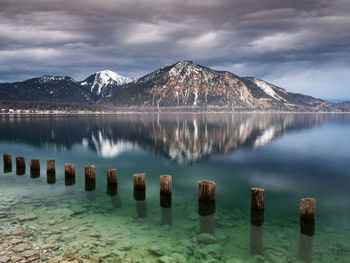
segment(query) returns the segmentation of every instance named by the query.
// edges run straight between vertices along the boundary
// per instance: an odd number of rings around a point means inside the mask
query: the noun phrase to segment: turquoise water
[[[5,173],[1,162],[0,185],[0,219],[2,225],[22,225],[34,231],[36,240],[43,243],[51,242],[69,248],[84,257],[97,253],[106,262],[124,261],[135,262],[349,262],[350,244],[348,237],[350,230],[350,194],[348,190],[350,182],[350,114],[244,114],[130,115],[110,116],[0,116],[0,153],[12,153],[13,163],[12,172]],[[317,215],[314,234],[300,231],[299,202],[302,197],[317,197]],[[210,207],[199,213],[197,197],[197,184],[198,180],[214,180],[217,186],[215,210]],[[250,187],[263,187],[265,191],[265,202],[264,221],[257,225],[251,224],[250,197]],[[159,178],[163,174],[171,174],[173,178],[173,193],[170,207],[160,207]],[[145,201],[134,200],[132,174],[145,171],[147,179]],[[117,168],[119,181],[117,195],[108,195],[105,170]],[[84,175],[84,165],[96,165],[96,188],[92,191],[86,191]],[[74,163],[76,167],[76,179],[74,185],[65,186],[64,163]],[[56,158],[56,184],[47,184],[46,159]],[[29,158],[41,158],[40,178],[32,178],[29,171]],[[14,156],[25,156],[27,167],[25,175],[16,175]]]

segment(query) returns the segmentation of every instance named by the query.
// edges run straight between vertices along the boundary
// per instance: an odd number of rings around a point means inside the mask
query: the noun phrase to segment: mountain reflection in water
[[[165,158],[173,160],[180,164],[189,164],[216,154],[224,154],[232,152],[241,147],[252,148],[264,146],[274,139],[291,130],[310,128],[314,126],[325,124],[331,121],[350,122],[350,116],[346,114],[294,114],[272,113],[270,114],[135,114],[88,116],[77,115],[51,116],[34,115],[30,116],[1,116],[0,121],[0,138],[4,141],[13,141],[51,150],[58,150],[69,149],[78,144],[95,151],[100,156],[106,158],[114,157],[124,152],[140,149],[153,152]]]

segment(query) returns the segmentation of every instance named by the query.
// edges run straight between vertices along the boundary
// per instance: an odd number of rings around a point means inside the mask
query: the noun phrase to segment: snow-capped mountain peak
[[[80,82],[80,85],[87,89],[88,89],[93,93],[99,96],[103,97],[109,94],[111,91],[120,86],[131,82],[135,80],[135,78],[131,78],[125,77],[120,75],[115,72],[108,70],[102,70],[104,71],[99,71],[85,79],[84,81]]]

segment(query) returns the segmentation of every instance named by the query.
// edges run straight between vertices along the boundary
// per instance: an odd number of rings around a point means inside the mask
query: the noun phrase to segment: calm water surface
[[[1,161],[0,184],[0,224],[5,225],[23,225],[35,232],[35,237],[40,243],[52,242],[71,249],[84,257],[98,253],[105,262],[114,262],[118,258],[136,262],[349,262],[350,254],[350,138],[350,114],[274,114],[136,115],[103,116],[0,116],[0,153],[9,152],[14,156],[26,156],[27,169],[24,175],[17,175],[14,163],[11,172],[5,170]],[[313,232],[311,227],[305,224],[300,231],[299,204],[301,197],[317,197],[317,217]],[[197,181],[206,179],[216,181],[217,189],[215,207],[199,207],[197,200]],[[250,205],[250,188],[255,186],[263,187],[265,191],[265,215],[251,216]],[[163,174],[171,174],[173,178],[173,190],[172,201],[159,199],[159,176]],[[147,175],[147,187],[144,198],[134,199],[132,174],[144,171]],[[118,189],[107,189],[105,170],[117,168],[119,181]],[[96,185],[85,185],[84,166],[89,164],[96,165]],[[64,181],[64,163],[74,163],[76,167],[76,183]],[[57,172],[55,180],[46,176],[46,161],[49,157],[56,159]],[[29,158],[41,158],[41,176],[29,173]]]

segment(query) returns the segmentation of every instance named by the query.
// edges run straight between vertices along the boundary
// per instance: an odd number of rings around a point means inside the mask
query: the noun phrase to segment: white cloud
[[[253,51],[261,52],[278,52],[290,50],[294,50],[303,49],[309,46],[308,39],[312,39],[313,35],[311,32],[304,30],[303,31],[291,33],[281,32],[270,35],[264,36],[258,39],[252,41],[249,45],[249,49]]]

